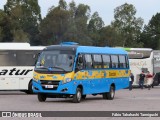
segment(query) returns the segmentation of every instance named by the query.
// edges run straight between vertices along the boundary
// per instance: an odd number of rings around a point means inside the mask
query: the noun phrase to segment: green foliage
[[[55,44],[59,43],[59,40],[61,40],[64,33],[68,27],[69,13],[68,11],[58,8],[60,7],[56,7],[51,10],[50,11],[46,17],[47,18],[44,18],[40,25],[40,35],[42,39],[42,43],[45,45],[50,44]]]
[[[91,45],[92,43],[91,39],[88,36],[87,26],[87,22],[89,18],[90,9],[89,6],[81,4],[80,3],[77,7],[75,3],[75,2],[72,1],[68,6],[64,0],[60,0],[58,7],[52,7],[46,17],[46,18],[43,19],[40,25],[40,36],[41,40],[44,45],[53,44],[57,44],[63,41],[74,41],[84,45]]]
[[[144,44],[144,47],[147,47],[155,49],[160,49],[160,13],[158,13],[152,17],[148,24],[149,25],[145,25],[143,32],[141,35],[141,40]]]
[[[97,12],[93,13],[93,15],[91,17],[91,21],[90,19],[88,27],[89,32],[94,32],[99,30],[103,28],[101,27],[104,27],[104,23],[101,17],[100,18],[98,12]]]
[[[153,16],[148,25],[145,25],[142,33],[141,34],[143,23],[143,19],[139,17],[139,18],[135,17],[136,13],[136,8],[131,4],[126,3],[122,5],[115,8],[114,13],[114,21],[112,21],[111,25],[105,26],[103,21],[101,17],[99,16],[98,12],[94,12],[92,16],[91,13],[90,6],[83,4],[77,4],[73,1],[68,4],[65,0],[59,0],[58,6],[52,6],[49,11],[45,18],[41,19],[41,14],[40,8],[38,4],[38,0],[8,0],[4,7],[4,11],[0,9],[0,42],[29,42],[33,45],[39,45],[39,44],[43,45],[58,44],[64,41],[72,41],[80,43],[82,45],[107,46],[135,47],[149,47],[155,49],[160,49],[160,13],[158,13],[154,16]]]
[[[143,19],[141,18],[137,18],[135,17],[136,11],[135,7],[131,4],[128,4],[126,3],[116,8],[114,11],[115,14],[114,15],[115,20],[112,23],[113,27],[117,29],[117,31],[122,37],[123,38],[119,41],[121,41],[123,48],[124,46],[127,47],[142,47],[142,43],[138,43],[139,38],[141,31],[141,30],[143,23]]]
[[[93,40],[93,45],[96,45],[94,46],[98,45],[97,46],[100,45],[101,45],[100,37],[101,38],[99,31],[104,27],[104,23],[101,17],[100,18],[98,12],[94,12],[96,13],[92,13],[94,14],[92,15],[88,25],[88,30],[90,38]]]
[[[67,5],[66,1],[62,0],[59,1],[59,6],[58,7],[63,10],[66,10],[67,9]]]
[[[5,12],[11,20],[13,26],[11,30],[12,31],[13,41],[21,41],[20,38],[23,41],[28,42],[29,39],[30,41],[30,43],[33,44],[37,44],[36,36],[39,32],[38,27],[38,23],[39,23],[41,19],[40,8],[38,4],[38,0],[7,0],[7,2],[5,6],[4,5],[4,10]],[[18,35],[19,33],[19,37]]]
[[[6,15],[4,11],[0,10],[0,41],[3,42],[9,42],[13,41],[13,36],[11,32],[12,27],[13,25],[11,19]]]
[[[14,38],[13,42],[29,42],[27,43],[31,42],[29,40],[29,36],[28,38],[29,35],[22,30],[14,30],[16,31],[12,31],[12,33],[14,37]]]
[[[110,25],[110,26],[103,27],[100,31],[100,37],[101,35],[99,43],[100,46],[109,46],[113,47],[118,46],[122,46],[121,38],[122,39],[123,39],[121,35],[118,33],[114,27]]]

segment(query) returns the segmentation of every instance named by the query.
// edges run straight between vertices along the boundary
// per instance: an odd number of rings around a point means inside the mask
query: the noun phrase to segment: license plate
[[[55,86],[51,85],[45,85],[45,88],[53,88]]]

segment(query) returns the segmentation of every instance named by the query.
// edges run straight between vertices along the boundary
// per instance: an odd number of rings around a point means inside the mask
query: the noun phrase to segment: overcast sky
[[[79,3],[82,3],[90,6],[91,10],[91,14],[97,11],[102,19],[104,21],[105,25],[109,25],[114,18],[114,10],[116,7],[121,5],[125,3],[132,4],[134,5],[137,11],[136,16],[136,17],[140,17],[144,19],[145,24],[148,24],[148,22],[152,17],[154,15],[158,12],[160,13],[160,0],[74,0],[78,6]],[[39,0],[39,4],[41,8],[41,11],[42,17],[45,17],[48,11],[48,7],[49,8],[54,5],[55,6],[57,6],[59,1],[60,0]],[[0,9],[3,9],[3,5],[5,4],[7,0],[0,0]],[[68,3],[69,3],[73,0],[64,0]]]

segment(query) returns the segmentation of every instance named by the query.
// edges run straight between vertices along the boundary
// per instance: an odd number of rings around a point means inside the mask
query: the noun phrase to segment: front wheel
[[[103,93],[103,99],[113,100],[115,95],[115,90],[114,86],[111,86],[110,89],[110,91],[106,93]]]
[[[44,102],[46,99],[46,95],[44,94],[38,93],[38,98],[39,102]]]
[[[80,102],[82,98],[82,90],[79,88],[76,89],[76,94],[73,95],[73,102],[76,103],[80,103]]]

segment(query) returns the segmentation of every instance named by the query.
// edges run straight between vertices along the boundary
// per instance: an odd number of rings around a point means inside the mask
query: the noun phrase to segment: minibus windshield
[[[61,71],[68,72],[72,71],[73,67],[74,59],[74,55],[73,53],[69,51],[59,50],[53,50],[51,51],[43,51],[39,57],[35,67],[36,70],[38,70],[38,69],[42,71],[42,70],[47,71]]]

